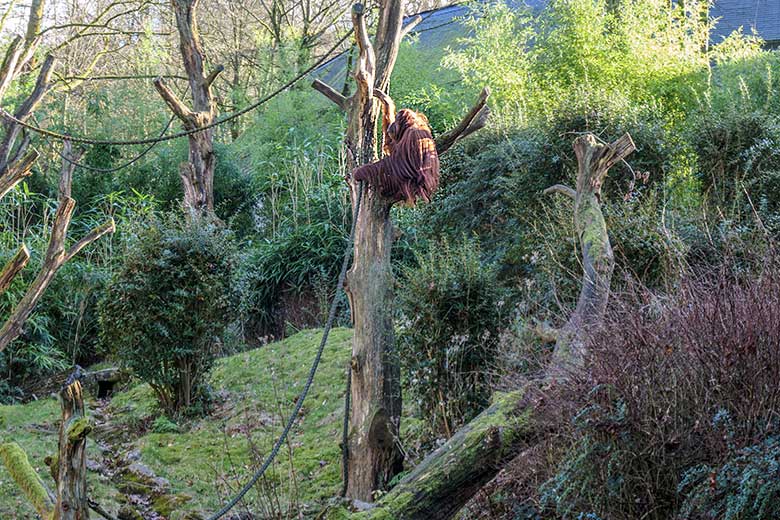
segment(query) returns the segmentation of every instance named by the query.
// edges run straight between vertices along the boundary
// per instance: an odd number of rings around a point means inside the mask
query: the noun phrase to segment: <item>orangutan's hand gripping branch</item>
[[[394,103],[388,96],[380,92],[374,92],[383,105],[383,125],[384,143],[383,150],[386,155],[379,161],[356,168],[353,173],[353,178],[358,181],[367,181],[371,187],[379,191],[383,197],[413,205],[419,197],[428,203],[439,182],[439,158],[428,121],[424,114],[407,109],[400,110],[396,116]]]

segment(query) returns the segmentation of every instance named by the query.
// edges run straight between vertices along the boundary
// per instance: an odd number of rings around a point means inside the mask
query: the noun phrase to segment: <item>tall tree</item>
[[[180,49],[184,67],[187,74],[193,103],[190,110],[167,85],[162,76],[153,81],[156,89],[174,114],[181,120],[185,129],[192,130],[205,127],[214,122],[217,113],[211,87],[218,74],[224,69],[219,65],[207,75],[205,71],[205,60],[197,25],[196,12],[199,0],[171,0],[171,5],[174,13],[180,41]],[[213,188],[215,163],[213,148],[214,128],[209,128],[189,136],[189,160],[180,165],[180,174],[183,185],[185,207],[197,213],[206,212],[213,212],[214,206]]]
[[[371,501],[376,491],[385,489],[389,483],[402,469],[403,457],[398,445],[401,409],[400,367],[396,352],[393,325],[393,276],[390,258],[394,235],[390,212],[395,201],[374,190],[367,190],[361,204],[356,226],[354,259],[346,283],[354,324],[351,367],[351,421],[348,445],[347,496],[363,501]],[[363,4],[354,4],[352,12],[353,25],[359,53],[354,76],[357,86],[355,93],[349,98],[316,79],[312,86],[347,112],[348,123],[345,144],[348,150],[348,168],[377,161],[377,124],[381,115],[379,99],[385,96],[397,57],[401,40],[420,20],[419,16],[403,27],[404,0],[384,0],[380,5],[376,34],[373,44],[369,37],[364,17],[365,12]],[[489,112],[485,104],[488,94],[487,88],[476,105],[456,129],[437,140],[437,150],[441,154],[457,140],[485,125]],[[353,182],[351,188],[353,209],[362,186]]]

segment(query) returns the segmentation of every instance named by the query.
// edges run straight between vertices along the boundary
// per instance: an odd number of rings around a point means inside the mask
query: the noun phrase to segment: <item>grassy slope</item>
[[[175,491],[190,494],[193,498],[183,509],[212,512],[228,492],[227,485],[233,490],[250,475],[259,457],[252,458],[249,440],[253,443],[259,456],[265,455],[280,431],[283,417],[289,413],[306,377],[320,338],[320,331],[304,331],[281,342],[220,360],[212,373],[211,384],[217,397],[215,412],[211,416],[188,425],[185,432],[165,434],[146,432],[134,440],[133,446],[140,450],[143,462],[161,476],[169,479]],[[284,508],[291,494],[289,455],[292,451],[300,504],[316,509],[317,503],[336,494],[340,484],[340,435],[343,416],[344,372],[350,351],[351,330],[337,328],[331,334],[317,377],[304,406],[302,417],[274,467],[273,478],[248,495],[249,502],[257,502],[262,494],[267,505],[271,496]],[[53,398],[24,405],[0,407],[1,440],[14,439],[23,446],[42,475],[46,473],[43,458],[54,451],[56,443],[56,424],[60,408]],[[135,430],[156,414],[152,394],[144,384],[115,396],[112,403],[116,421],[124,423],[129,431]],[[0,469],[0,518],[34,518],[5,472]],[[95,492],[113,509],[112,491],[95,473],[90,473],[90,486],[97,486]],[[258,505],[257,511],[268,511],[267,506]]]

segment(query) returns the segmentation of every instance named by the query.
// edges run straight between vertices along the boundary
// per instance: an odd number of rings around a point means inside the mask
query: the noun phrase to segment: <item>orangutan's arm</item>
[[[380,173],[385,159],[382,159],[376,162],[363,165],[355,169],[353,173],[353,179],[356,181],[374,180]]]

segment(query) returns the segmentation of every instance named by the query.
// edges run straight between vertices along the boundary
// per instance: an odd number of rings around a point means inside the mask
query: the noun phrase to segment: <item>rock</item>
[[[115,477],[115,481],[119,489],[126,493],[134,493],[144,495],[164,495],[170,488],[170,482],[164,478],[156,476],[152,470],[139,462],[135,462],[125,468]]]
[[[118,513],[118,520],[144,520],[143,517],[136,509],[129,505],[125,504],[120,509]]]
[[[183,493],[181,494],[174,494],[162,495],[154,499],[152,506],[155,511],[161,515],[170,518],[172,518],[173,513],[178,512],[182,505],[192,500],[192,496]]]

